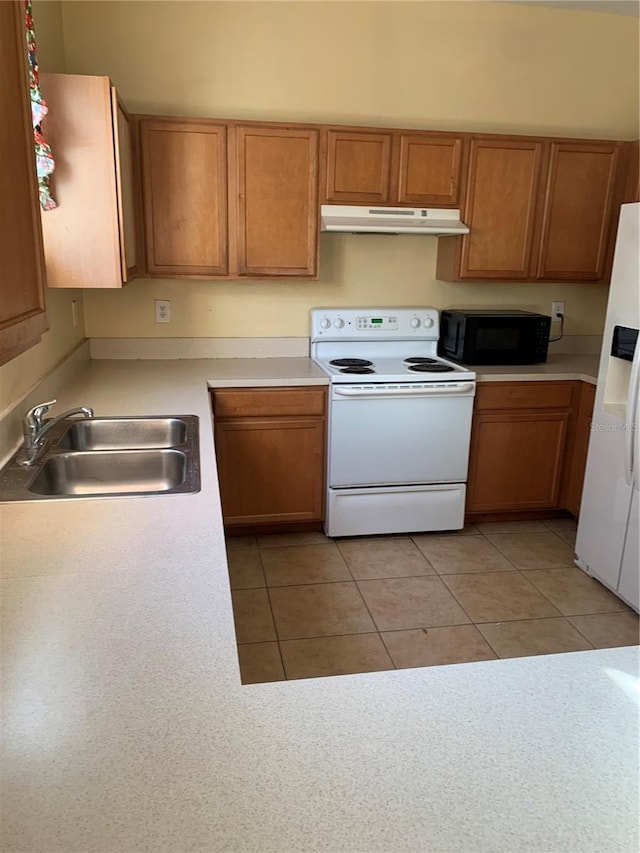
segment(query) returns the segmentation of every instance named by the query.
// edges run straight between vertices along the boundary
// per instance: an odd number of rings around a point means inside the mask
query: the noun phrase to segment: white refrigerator
[[[638,423],[640,356],[640,340],[635,340],[640,323],[640,203],[622,205],[616,243],[586,470],[576,544],[576,565],[601,582],[637,611],[640,607],[640,500],[640,429]]]

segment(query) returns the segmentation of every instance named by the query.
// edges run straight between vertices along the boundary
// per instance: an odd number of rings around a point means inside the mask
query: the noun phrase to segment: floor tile
[[[543,522],[544,526],[555,532],[569,530],[577,531],[577,523],[575,519],[567,518],[561,518],[559,519],[548,519]]]
[[[402,668],[429,666],[495,659],[496,655],[478,631],[474,625],[460,625],[455,626],[424,628],[412,630],[384,632],[382,637],[396,666]]]
[[[573,565],[575,551],[550,531],[537,532],[514,534],[488,534],[489,539],[516,567],[525,569],[566,567]]]
[[[441,574],[514,570],[514,566],[483,536],[444,537],[446,536],[429,537],[415,536],[414,540],[418,547],[431,563],[437,572]]]
[[[410,538],[381,538],[341,541],[338,546],[355,580],[435,574],[433,569]]]
[[[546,531],[543,522],[536,520],[521,520],[519,521],[495,522],[475,523],[480,532],[484,534],[499,533],[518,533],[527,532]]]
[[[277,642],[267,642],[238,645],[238,651],[241,679],[243,684],[271,682],[285,680],[285,676],[279,649]]]
[[[349,570],[336,544],[330,544],[265,548],[260,551],[268,586],[283,586],[347,580],[352,580]]]
[[[319,544],[327,544],[332,541],[321,531],[306,532],[279,534],[274,534],[258,536],[258,545],[260,548],[273,547],[282,547],[306,545]]]
[[[640,622],[637,614],[630,611],[618,613],[574,616],[568,617],[568,621],[574,626],[597,648],[610,648],[640,644]]]
[[[296,679],[341,675],[365,672],[382,671],[394,669],[393,663],[378,633],[337,636],[308,639],[281,641],[281,647],[287,678]]]
[[[525,571],[523,575],[564,615],[578,615],[626,610],[628,606],[601,584],[579,569],[575,568]]]
[[[236,537],[230,536],[225,539],[227,552],[228,552],[246,549],[257,549],[257,540],[255,536],[240,536]]]
[[[232,592],[233,608],[237,643],[249,643],[276,640],[276,636],[270,607],[266,589],[240,589]]]
[[[258,550],[247,549],[228,552],[228,565],[231,589],[243,589],[261,587],[266,586],[260,555]]]
[[[556,535],[558,536],[575,551],[575,546],[577,535],[577,530],[567,529],[560,529],[556,531]]]
[[[470,621],[462,609],[438,577],[430,576],[358,581],[358,586],[379,630],[388,630],[462,624]]]
[[[496,573],[443,575],[442,579],[468,614],[473,622],[490,622],[525,619],[561,615],[519,572],[502,572]]]
[[[280,639],[298,639],[331,635],[366,633],[375,631],[375,627],[354,581],[300,586],[277,587],[269,590],[278,635]]]
[[[591,649],[592,645],[564,618],[547,618],[521,621],[514,621],[479,624],[478,629],[501,658],[506,658],[577,651]]]
[[[440,536],[454,537],[464,535],[478,535],[479,532],[475,524],[465,524],[462,529],[424,532],[417,532],[409,534],[414,541],[418,537],[426,537],[424,538]]]

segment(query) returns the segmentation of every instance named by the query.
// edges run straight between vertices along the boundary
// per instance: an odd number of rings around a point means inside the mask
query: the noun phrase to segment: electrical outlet
[[[559,301],[557,302],[552,302],[552,306],[551,313],[552,321],[558,320],[565,316],[565,301]]]
[[[155,323],[171,323],[171,317],[170,300],[155,300]]]

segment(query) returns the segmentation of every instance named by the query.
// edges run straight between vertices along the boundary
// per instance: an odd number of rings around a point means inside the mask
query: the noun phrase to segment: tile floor
[[[638,644],[638,616],[614,595],[574,566],[575,525],[571,519],[470,525],[459,532],[330,540],[320,533],[228,538],[227,549],[242,683],[253,683],[536,655]]]

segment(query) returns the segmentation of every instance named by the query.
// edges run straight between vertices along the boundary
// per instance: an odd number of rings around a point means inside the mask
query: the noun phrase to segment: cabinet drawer
[[[265,389],[257,388],[216,390],[212,393],[214,414],[216,418],[277,416],[289,415],[324,416],[326,393],[323,387],[317,388],[289,388]]]
[[[477,387],[475,410],[480,411],[514,409],[570,409],[575,383],[571,382],[549,382],[525,381],[510,383],[479,383]]]

